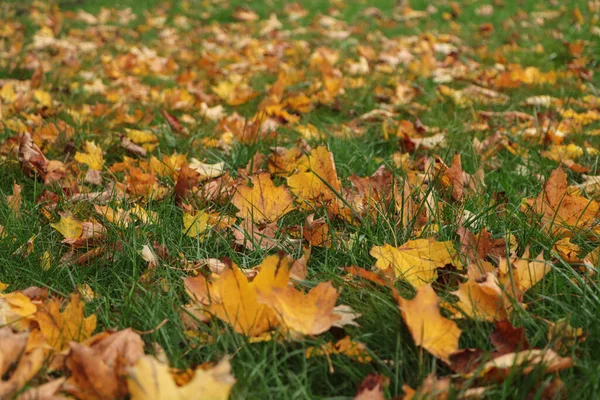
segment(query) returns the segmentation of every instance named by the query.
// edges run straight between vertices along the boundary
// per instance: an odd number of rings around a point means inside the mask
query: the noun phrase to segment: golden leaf
[[[471,277],[464,283],[460,283],[457,291],[451,292],[459,298],[457,305],[467,316],[477,319],[482,319],[490,321],[500,321],[508,319],[508,312],[511,308],[510,300],[506,298],[500,286],[494,273],[488,272],[483,279],[476,280]]]
[[[369,253],[378,260],[375,265],[383,271],[392,266],[396,274],[397,278],[403,278],[416,287],[420,287],[432,282],[436,279],[437,275],[436,268],[442,267],[446,264],[455,263],[455,251],[451,242],[438,242],[432,238],[427,239],[420,239],[408,241],[401,246],[397,248],[387,244],[380,246],[374,246]]]
[[[267,257],[263,263],[265,267],[265,275],[256,282],[250,283],[244,273],[234,263],[227,269],[213,282],[209,282],[202,276],[185,278],[184,282],[189,295],[200,303],[205,305],[205,309],[234,328],[236,332],[252,337],[258,336],[267,331],[278,324],[277,320],[270,309],[266,305],[259,303],[259,294],[264,295],[276,287],[287,286],[286,273],[289,277],[289,272],[281,269],[278,255]]]
[[[303,293],[292,287],[288,287],[274,290],[273,296],[268,299],[269,303],[275,311],[282,324],[293,331],[307,335],[317,335],[327,331],[337,322],[342,318],[335,311],[335,304],[339,295],[336,289],[332,286],[330,282],[321,282],[307,293]]]
[[[74,157],[77,162],[88,165],[91,170],[102,170],[104,163],[102,152],[102,149],[93,142],[91,141],[86,141],[85,146],[85,153],[77,152]]]
[[[147,355],[139,359],[135,365],[129,371],[127,382],[132,400],[162,400],[166,399],[179,400],[193,400],[197,399],[216,400],[227,400],[235,382],[235,378],[231,375],[231,367],[227,356],[211,369],[204,369],[199,367],[195,370],[193,378],[183,386],[178,386],[169,371],[168,366],[159,362],[156,358]]]
[[[41,331],[50,345],[54,348],[59,351],[65,348],[70,341],[74,341],[79,342],[89,337],[96,327],[96,314],[84,318],[84,304],[78,294],[72,294],[69,302],[62,312],[60,311],[59,302],[54,299],[48,301],[40,307],[35,315],[35,319],[38,323]]]
[[[450,355],[458,350],[458,341],[462,331],[458,327],[455,322],[444,317],[440,314],[439,303],[440,301],[437,295],[430,285],[419,287],[416,295],[412,300],[408,300],[400,298],[399,303],[404,321],[408,327],[415,342],[415,344],[422,347],[435,356],[446,362],[447,362]]]
[[[13,292],[11,293],[0,293],[0,326],[9,325],[18,330],[24,330],[28,329],[31,321],[37,310],[37,306],[33,303],[30,298],[19,292]]]
[[[200,210],[193,214],[185,213],[183,217],[183,226],[184,224],[183,232],[188,236],[201,239],[205,236],[207,232],[211,227],[210,223],[209,225],[210,216],[207,212]]]
[[[272,222],[277,220],[292,208],[293,199],[287,188],[281,186],[275,187],[269,173],[261,173],[251,178],[252,187],[244,186],[238,186],[236,192],[231,201],[239,210],[237,215],[245,219],[251,219],[256,223]]]
[[[63,235],[64,238],[68,240],[74,240],[78,238],[82,235],[83,231],[83,226],[82,222],[75,219],[69,214],[61,216],[60,222],[50,224],[53,228]]]
[[[341,189],[341,183],[338,178],[334,162],[333,156],[324,146],[320,146],[311,151],[310,155],[304,155],[298,161],[298,172],[287,178],[287,182],[292,192],[303,201],[311,204],[336,201],[337,197],[336,193],[340,193]],[[305,204],[305,208],[312,207]]]

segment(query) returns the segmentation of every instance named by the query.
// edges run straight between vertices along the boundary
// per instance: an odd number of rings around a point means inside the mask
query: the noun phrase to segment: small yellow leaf
[[[209,223],[210,215],[204,211],[200,210],[193,214],[185,213],[183,219],[183,226],[184,224],[183,232],[188,236],[196,238],[203,238],[203,237],[211,227]]]
[[[50,224],[53,228],[63,235],[64,238],[68,240],[78,239],[83,233],[83,226],[82,222],[75,219],[69,214],[62,216],[59,222]]]
[[[51,267],[52,258],[51,254],[48,250],[44,252],[40,258],[40,263],[43,270],[46,271],[50,269]]]
[[[85,153],[77,152],[74,157],[77,162],[88,165],[91,170],[101,170],[104,164],[102,149],[93,142],[87,141],[85,144]]]

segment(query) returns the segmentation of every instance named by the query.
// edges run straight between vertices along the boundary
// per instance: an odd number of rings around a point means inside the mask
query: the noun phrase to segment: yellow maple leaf
[[[0,326],[10,325],[14,327],[18,330],[24,330],[28,328],[33,317],[37,310],[37,306],[33,303],[30,298],[19,292],[13,292],[9,293],[0,293]],[[9,285],[5,285],[4,289],[8,286]]]
[[[48,92],[41,90],[37,89],[39,90],[34,90],[34,98],[38,103],[44,107],[48,107],[48,108],[52,107],[53,103],[52,97],[51,96]]]
[[[471,277],[464,283],[459,283],[458,290],[451,292],[460,299],[455,305],[468,316],[475,319],[483,319],[489,321],[500,321],[508,319],[508,312],[512,307],[510,300],[506,297],[498,283],[497,279],[494,273],[488,272],[483,279],[476,280]]]
[[[330,202],[338,199],[336,193],[339,193],[341,189],[341,183],[338,178],[334,162],[333,155],[322,145],[311,151],[310,155],[304,155],[298,161],[298,172],[287,178],[288,185],[293,193],[301,199],[311,204],[318,202]]]
[[[82,222],[75,219],[69,214],[61,216],[60,222],[50,224],[53,228],[63,235],[64,238],[68,240],[73,240],[78,238],[82,235],[83,231],[83,226]]]
[[[85,148],[85,153],[80,152],[76,152],[74,157],[77,162],[88,165],[91,170],[102,170],[104,163],[102,149],[92,141],[86,141],[84,148]]]
[[[274,290],[273,295],[269,297],[269,303],[276,312],[276,314],[284,326],[293,331],[307,335],[317,335],[327,331],[342,318],[335,311],[335,304],[339,295],[336,289],[332,286],[330,282],[321,282],[307,293],[304,293],[292,287],[288,287]]]
[[[88,317],[84,317],[84,305],[79,294],[72,294],[69,302],[62,312],[60,310],[59,301],[55,299],[50,300],[40,307],[35,315],[35,319],[39,324],[41,332],[52,347],[59,351],[65,348],[70,341],[74,341],[79,342],[88,338],[95,329],[97,320],[95,313]]]
[[[188,294],[198,302],[204,305],[206,310],[220,319],[229,324],[239,333],[252,337],[259,336],[275,327],[278,323],[273,311],[259,300],[259,296],[263,298],[271,293],[274,289],[286,287],[289,280],[289,264],[286,257],[280,254],[267,257],[259,267],[261,271],[251,284],[244,273],[233,263],[214,282],[210,282],[201,276],[184,278],[185,284]]]
[[[212,227],[210,223],[210,214],[204,211],[200,210],[192,214],[186,212],[183,217],[183,226],[184,224],[183,232],[188,236],[202,239],[206,235],[208,230]]]
[[[437,275],[436,268],[442,267],[446,264],[457,263],[455,259],[455,251],[451,241],[439,242],[432,238],[427,239],[419,239],[409,241],[397,248],[387,244],[380,246],[374,246],[369,254],[377,259],[376,266],[384,271],[391,266],[394,270],[397,277],[404,279],[416,287],[420,287],[432,282],[436,279]]]
[[[261,173],[251,178],[252,187],[244,186],[239,186],[231,201],[239,210],[237,215],[246,219],[251,219],[257,223],[272,222],[277,220],[286,213],[291,210],[293,199],[289,191],[283,186],[275,187],[269,173]]]
[[[458,350],[458,342],[462,331],[458,327],[455,322],[442,316],[439,307],[439,299],[437,295],[430,285],[419,287],[416,296],[410,301],[399,297],[399,303],[404,321],[412,335],[415,344],[424,348],[433,355],[448,363],[450,355]]]
[[[235,383],[235,379],[231,374],[231,367],[227,356],[212,368],[206,369],[199,367],[195,370],[193,378],[183,386],[178,386],[169,371],[169,367],[161,363],[154,357],[147,355],[139,359],[129,372],[127,382],[132,400],[193,400],[197,399],[216,400],[225,400],[229,398],[232,387]]]

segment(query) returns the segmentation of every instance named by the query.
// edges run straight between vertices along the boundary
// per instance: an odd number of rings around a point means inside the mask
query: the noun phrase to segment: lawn
[[[102,0],[10,1],[0,3],[0,398],[267,399],[500,398],[504,399],[595,398],[600,390],[600,186],[599,3],[595,1],[442,1],[344,0],[283,1],[193,0],[171,1]]]

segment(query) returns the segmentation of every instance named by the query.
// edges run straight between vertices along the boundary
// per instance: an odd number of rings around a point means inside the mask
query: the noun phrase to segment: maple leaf
[[[341,183],[338,178],[334,162],[333,155],[323,146],[319,146],[311,151],[309,155],[304,155],[299,159],[297,164],[298,172],[287,178],[288,185],[294,194],[306,203],[302,204],[303,208],[307,208],[324,203],[336,202],[338,198],[336,193],[340,193],[341,189]]]
[[[206,310],[233,327],[236,332],[253,337],[258,336],[270,330],[279,323],[270,309],[259,301],[259,294],[264,296],[276,287],[286,287],[289,279],[289,271],[285,271],[287,267],[287,261],[283,261],[278,254],[265,258],[262,264],[266,266],[264,276],[251,284],[244,273],[233,263],[213,282],[209,282],[202,276],[184,278],[187,293],[199,303],[204,305]],[[278,265],[274,270],[271,265]]]
[[[481,279],[475,279],[471,277],[464,283],[460,283],[457,291],[451,292],[459,298],[456,306],[459,308],[468,316],[472,318],[481,318],[489,321],[500,320],[505,320],[511,307],[510,300],[506,298],[501,287],[499,286],[495,273],[489,272]]]
[[[385,271],[390,266],[394,269],[397,278],[403,278],[416,287],[420,287],[432,282],[436,279],[437,275],[436,268],[440,268],[447,264],[456,264],[455,253],[452,242],[439,242],[432,238],[427,239],[420,239],[408,241],[401,246],[397,248],[387,244],[372,247],[370,254],[377,259],[375,266]]]
[[[458,350],[458,341],[462,331],[458,327],[455,322],[444,317],[440,313],[439,303],[440,299],[430,285],[418,287],[416,296],[411,300],[399,298],[399,304],[404,321],[412,335],[415,344],[422,347],[435,356],[448,363],[450,355]]]
[[[281,288],[275,289],[273,295],[268,298],[267,302],[275,311],[282,324],[293,331],[307,335],[318,335],[328,330],[342,319],[341,315],[336,313],[335,306],[339,294],[330,282],[321,282],[307,293],[303,293],[292,287]]]
[[[139,335],[129,328],[115,333],[104,332],[90,338],[83,343],[70,342],[70,351],[65,360],[66,368],[71,371],[71,375],[66,382],[66,391],[78,398],[97,399],[121,398],[127,395],[128,391],[125,378],[127,369],[135,364],[144,354],[144,343]]]
[[[91,141],[86,141],[84,147],[85,149],[85,153],[77,152],[74,157],[77,162],[88,165],[91,170],[102,170],[104,163],[104,161],[101,148]]]
[[[84,304],[78,294],[72,294],[69,302],[61,313],[60,308],[59,301],[55,299],[50,300],[39,307],[35,315],[35,319],[39,325],[41,332],[52,347],[59,351],[65,348],[70,341],[74,341],[79,342],[89,337],[96,328],[96,314],[84,318]]]
[[[210,214],[204,211],[200,210],[193,214],[185,213],[183,217],[183,232],[188,236],[202,239],[208,232],[211,227],[210,222]]]
[[[32,302],[30,298],[20,292],[13,292],[11,293],[0,293],[0,326],[10,325],[19,330],[25,330],[29,328],[31,320],[37,311],[37,306]]]
[[[53,228],[63,235],[66,240],[73,240],[77,239],[82,236],[83,230],[83,226],[82,222],[75,219],[70,214],[66,214],[61,216],[60,220],[56,223],[50,224]]]
[[[564,235],[574,228],[584,229],[592,227],[600,211],[600,205],[595,201],[579,196],[574,196],[567,193],[567,177],[563,170],[559,167],[552,172],[549,178],[545,183],[543,191],[534,199],[526,199],[526,206],[538,214],[542,215],[542,227],[551,233]]]
[[[132,400],[160,400],[164,399],[181,400],[192,400],[199,399],[222,400],[228,399],[232,388],[236,381],[232,374],[228,356],[211,368],[205,369],[199,367],[195,370],[192,379],[183,386],[178,386],[171,375],[168,366],[159,362],[156,358],[148,355],[140,358],[137,362],[129,371],[127,382]]]
[[[287,188],[281,186],[275,187],[269,173],[261,173],[251,178],[252,187],[244,186],[239,186],[231,201],[239,210],[237,215],[245,219],[251,219],[256,223],[272,222],[277,220],[292,209],[293,198]]]

